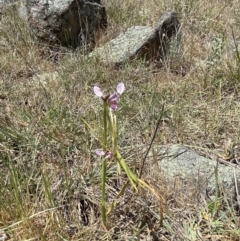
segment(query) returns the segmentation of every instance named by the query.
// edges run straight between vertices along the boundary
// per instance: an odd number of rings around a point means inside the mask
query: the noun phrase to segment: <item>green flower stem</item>
[[[107,159],[103,158],[102,163],[102,168],[101,185],[101,212],[103,225],[106,227],[107,222],[106,207],[105,193],[106,175],[106,160]],[[107,149],[107,104],[105,101],[104,104],[103,117],[104,125],[103,142],[103,150],[106,151]]]
[[[117,150],[117,122],[116,115],[111,111],[110,110],[108,118],[110,125],[111,134],[112,140],[112,144],[113,148],[112,148],[114,156],[115,154],[116,156]],[[117,162],[117,166],[118,174],[121,175],[121,166],[119,162]]]
[[[103,158],[102,163],[102,168],[101,185],[101,212],[103,225],[106,227],[107,221],[106,213],[105,198],[105,191],[106,175],[106,160],[107,159]]]
[[[106,151],[107,149],[107,104],[104,100],[104,106],[103,115],[104,127],[103,142],[103,151]]]
[[[112,126],[113,134],[112,132],[113,140],[113,150],[115,154],[117,151],[117,124],[116,115],[111,112],[111,116],[112,114],[113,116],[112,120],[113,119],[112,125],[114,126]]]

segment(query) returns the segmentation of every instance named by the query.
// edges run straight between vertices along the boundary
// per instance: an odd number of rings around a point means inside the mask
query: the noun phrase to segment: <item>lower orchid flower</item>
[[[95,152],[98,156],[103,157],[106,159],[110,159],[112,156],[112,152],[110,151],[96,150]]]

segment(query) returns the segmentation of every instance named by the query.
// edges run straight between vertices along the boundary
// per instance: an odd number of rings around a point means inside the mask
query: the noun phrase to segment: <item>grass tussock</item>
[[[42,47],[32,41],[27,24],[19,18],[14,9],[6,9],[0,24],[0,216],[0,229],[12,240],[211,240],[239,240],[240,232],[239,210],[230,205],[223,196],[216,215],[207,200],[200,201],[188,194],[181,192],[177,185],[173,188],[163,181],[156,161],[152,162],[146,161],[143,172],[143,179],[152,185],[163,198],[164,212],[164,226],[159,228],[158,204],[151,193],[141,190],[135,195],[130,188],[121,198],[116,208],[110,216],[111,229],[107,231],[101,226],[100,205],[100,187],[101,164],[94,152],[100,145],[82,120],[89,122],[97,136],[102,133],[101,106],[98,99],[93,96],[93,86],[97,85],[110,94],[118,82],[124,82],[127,90],[122,97],[118,113],[119,145],[121,150],[132,169],[139,173],[146,150],[151,141],[160,115],[162,120],[154,140],[154,145],[177,143],[210,149],[219,156],[225,156],[238,163],[237,147],[240,141],[240,106],[239,102],[240,82],[239,22],[240,16],[238,1],[209,1],[182,0],[164,1],[102,0],[108,14],[109,27],[104,36],[100,36],[98,46],[114,37],[127,28],[134,25],[142,25],[155,26],[162,13],[169,10],[176,10],[181,23],[182,45],[178,52],[172,54],[162,68],[156,68],[155,64],[147,66],[140,62],[128,63],[120,69],[104,66],[94,60],[88,60],[78,52],[59,50],[57,62],[44,54]],[[112,163],[108,163],[107,184],[107,196],[109,203],[115,198],[120,188],[126,181],[125,175],[118,177]],[[226,141],[230,142],[226,151]]]

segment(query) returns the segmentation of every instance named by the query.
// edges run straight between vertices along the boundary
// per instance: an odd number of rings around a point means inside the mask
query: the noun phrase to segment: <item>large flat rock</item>
[[[168,51],[171,40],[176,34],[178,30],[180,25],[175,12],[167,12],[162,15],[159,22],[155,28],[147,26],[134,26],[128,29],[123,33],[122,33],[116,38],[108,42],[103,46],[95,49],[92,53],[90,53],[89,57],[94,57],[100,59],[101,62],[108,64],[112,64],[116,65],[121,64],[127,61],[138,58],[148,60],[155,58],[159,59],[163,59]]]
[[[89,55],[94,56],[100,58],[102,62],[109,63],[119,64],[134,57],[138,53],[139,55],[143,55],[149,51],[152,51],[149,49],[147,49],[147,44],[151,39],[155,37],[154,30],[152,27],[140,26],[136,26],[129,28],[126,32],[122,33],[116,38],[110,41],[102,47],[97,48],[94,52]],[[155,48],[152,45],[151,48]]]
[[[192,150],[180,145],[170,145],[168,146],[155,146],[154,149],[158,156],[159,164],[163,178],[169,182],[169,185],[180,181],[182,190],[184,193],[193,191],[197,193],[213,195],[215,194],[216,186],[216,177],[215,172],[217,163],[217,159],[210,159],[197,153],[195,150]],[[220,189],[230,198],[237,199],[236,192],[237,186],[240,194],[240,172],[240,166],[231,164],[223,164],[220,162],[217,169],[218,177],[218,184]]]

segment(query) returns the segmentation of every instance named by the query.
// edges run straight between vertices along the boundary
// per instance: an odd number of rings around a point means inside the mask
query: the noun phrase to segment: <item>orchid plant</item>
[[[101,157],[102,161],[101,187],[101,213],[103,225],[107,228],[107,216],[112,210],[116,205],[116,201],[112,203],[112,204],[107,212],[106,208],[105,189],[106,179],[107,159],[116,159],[116,163],[118,168],[118,173],[120,174],[122,170],[125,172],[128,178],[128,181],[117,196],[117,200],[123,193],[130,182],[135,191],[138,191],[136,186],[142,186],[147,188],[159,199],[160,205],[160,224],[162,224],[163,215],[162,212],[162,206],[161,197],[156,193],[154,189],[145,182],[137,177],[128,166],[118,150],[117,141],[117,127],[116,112],[118,108],[118,104],[120,97],[123,93],[125,89],[125,85],[123,83],[119,83],[116,88],[116,92],[110,95],[104,96],[102,90],[98,86],[94,86],[93,90],[96,96],[102,99],[103,103],[103,118],[104,128],[102,145],[102,149],[96,150],[96,154]],[[112,147],[110,147],[107,142],[108,129],[111,136]],[[92,131],[92,128],[85,122],[89,127]]]

